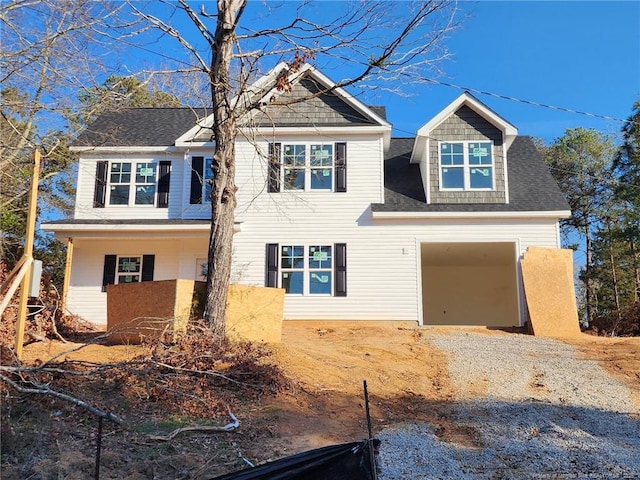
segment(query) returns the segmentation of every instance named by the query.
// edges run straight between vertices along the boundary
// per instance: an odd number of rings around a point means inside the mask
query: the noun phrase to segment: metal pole
[[[35,225],[37,210],[37,200],[40,170],[40,151],[36,150],[34,154],[34,163],[30,191],[28,212],[26,226],[26,234],[24,250],[24,255],[27,260],[32,260],[35,231]],[[21,288],[19,308],[16,326],[16,336],[15,353],[18,359],[22,358],[23,343],[26,319],[29,287],[32,271],[32,265],[23,277]]]
[[[369,400],[368,393],[367,384],[366,380],[363,380],[365,407],[368,432],[368,445],[370,462],[371,466],[372,476],[372,480],[377,480],[377,472],[373,439],[372,428],[369,405]]]
[[[103,417],[98,417],[98,429],[96,443],[96,451],[95,470],[94,479],[99,480],[100,461],[101,455],[101,441],[102,437]]]

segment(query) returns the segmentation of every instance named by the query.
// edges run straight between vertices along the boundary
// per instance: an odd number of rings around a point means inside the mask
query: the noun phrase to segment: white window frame
[[[116,259],[115,280],[115,284],[126,283],[138,283],[142,281],[143,255],[117,255]],[[120,272],[120,260],[125,258],[130,259],[134,258],[138,260],[139,266],[139,270],[131,275],[130,276],[138,275],[138,280],[131,282],[120,282],[120,275],[127,276],[127,272]]]
[[[310,141],[312,142],[281,142],[281,178],[282,192],[333,192],[335,188],[335,166],[336,148],[334,143],[322,143]],[[285,152],[287,146],[294,147],[303,146],[305,154],[304,166],[288,166],[285,162]],[[286,170],[300,170],[304,172],[304,187],[299,189],[293,188],[287,188],[286,175]],[[331,148],[331,165],[312,166],[312,153],[310,153],[318,147],[318,151],[323,151],[325,147]],[[320,172],[322,176],[326,170],[330,170],[330,188],[321,189],[319,188],[312,188],[312,175],[314,171]]]
[[[286,296],[304,296],[325,297],[334,296],[334,283],[335,251],[333,244],[313,243],[315,244],[279,244],[279,257],[278,262],[279,266],[278,279],[278,284],[280,288],[284,288],[283,283],[283,274],[302,273],[303,277],[303,286],[302,293],[292,293],[286,292]],[[283,268],[283,250],[285,247],[290,248],[302,247],[303,251],[303,267],[293,267]],[[331,262],[329,267],[310,267],[311,250],[320,248],[327,249],[328,247]],[[319,275],[323,273],[329,273],[330,293],[311,293],[311,279],[312,275]],[[320,253],[322,250],[315,250]]]
[[[440,191],[495,191],[495,180],[496,171],[495,150],[493,141],[485,139],[486,140],[442,141],[438,141],[438,170]],[[490,145],[491,153],[491,164],[484,165],[471,165],[469,162],[470,155],[469,154],[470,150],[469,145],[475,143],[486,143]],[[442,144],[463,144],[463,164],[459,166],[442,165]],[[492,184],[490,188],[471,188],[471,168],[490,168],[492,173]],[[443,168],[461,168],[463,171],[463,188],[448,188],[443,186]]]
[[[107,176],[107,196],[105,206],[118,208],[119,207],[143,207],[141,208],[155,207],[157,203],[158,189],[159,162],[154,160],[136,161],[124,161],[114,160],[109,162]],[[112,182],[113,168],[114,164],[130,164],[129,182],[120,182],[116,183]],[[139,164],[149,165],[153,165],[154,171],[153,182],[136,182],[136,172]],[[136,191],[137,187],[150,186],[154,186],[153,202],[141,204],[136,203]],[[125,204],[112,204],[112,187],[128,185],[128,202]]]

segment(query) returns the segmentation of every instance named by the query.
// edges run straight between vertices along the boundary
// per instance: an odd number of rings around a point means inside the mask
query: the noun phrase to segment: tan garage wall
[[[514,267],[506,265],[496,266],[429,266],[422,268],[424,323],[428,325],[475,325],[505,327],[518,325],[519,319],[518,295]]]

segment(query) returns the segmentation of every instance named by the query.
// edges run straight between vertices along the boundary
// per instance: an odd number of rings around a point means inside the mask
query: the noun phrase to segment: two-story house
[[[288,94],[269,89],[277,75],[287,66],[283,64],[257,83],[264,97],[264,107],[244,120],[236,144],[238,203],[235,219],[233,283],[285,288],[285,320],[369,320],[412,321],[418,324],[457,324],[503,326],[522,325],[527,316],[520,271],[520,259],[529,246],[559,247],[559,219],[570,215],[569,207],[530,138],[519,136],[516,128],[470,94],[462,94],[420,129],[414,138],[392,138],[384,108],[366,106],[341,88],[322,94],[333,82],[308,64],[292,78],[293,88]],[[128,109],[103,115],[77,138],[73,148],[79,155],[75,217],[42,225],[73,248],[68,291],[68,310],[96,323],[106,323],[106,284],[182,278],[202,279],[202,265],[206,263],[211,207],[208,199],[211,155],[211,118],[205,110],[182,108]],[[292,103],[286,100],[311,95],[306,102]]]

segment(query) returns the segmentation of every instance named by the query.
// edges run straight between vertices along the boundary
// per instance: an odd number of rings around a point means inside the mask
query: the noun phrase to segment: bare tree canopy
[[[443,0],[399,4],[390,2],[315,2],[251,3],[246,0],[218,0],[216,11],[210,11],[210,3],[197,8],[185,0],[179,0],[177,6],[174,2],[162,1],[162,8],[149,9],[135,2],[127,3],[137,16],[176,41],[195,67],[206,74],[209,80],[213,113],[211,127],[215,144],[212,166],[212,220],[210,237],[205,318],[216,334],[224,335],[225,310],[231,267],[234,214],[236,206],[235,163],[235,143],[242,117],[260,105],[265,94],[274,89],[283,93],[290,90],[292,76],[308,61],[334,72],[337,83],[322,88],[319,93],[356,85],[401,91],[408,78],[425,78],[425,72],[435,68],[446,54],[441,41],[454,26],[455,3]],[[281,61],[288,65],[272,82],[254,83],[256,79]],[[305,98],[296,98],[294,102],[302,102]]]

